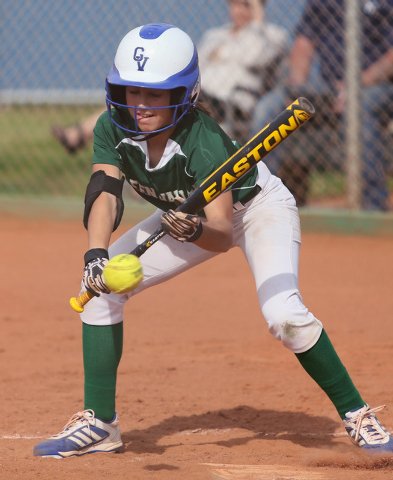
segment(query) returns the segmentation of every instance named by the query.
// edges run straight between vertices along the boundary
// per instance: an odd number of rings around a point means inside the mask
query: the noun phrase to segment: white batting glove
[[[200,217],[195,214],[188,214],[170,209],[161,216],[161,226],[163,230],[173,238],[181,242],[194,242],[202,235],[202,223]]]
[[[103,270],[109,259],[108,252],[104,249],[92,249],[85,253],[85,266],[83,276],[83,283],[86,289],[95,296],[100,296],[101,293],[110,293],[110,292],[105,283],[103,275]]]

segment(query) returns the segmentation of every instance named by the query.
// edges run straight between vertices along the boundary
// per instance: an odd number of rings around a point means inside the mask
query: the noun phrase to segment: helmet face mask
[[[197,105],[200,88],[200,81],[197,52],[195,46],[190,38],[186,33],[174,26],[165,24],[151,24],[136,28],[127,34],[120,43],[116,55],[113,66],[106,79],[106,103],[111,120],[120,128],[128,133],[137,140],[147,139],[173,127],[188,113]],[[170,105],[164,107],[136,106],[130,106],[126,104],[125,90],[127,86],[155,89],[171,90]],[[136,110],[154,110],[172,107],[173,111],[172,122],[156,130],[150,131],[143,131],[138,125],[136,118]],[[112,105],[119,114],[121,121],[116,121],[112,114]],[[126,114],[134,109],[133,121],[129,122],[130,116]]]

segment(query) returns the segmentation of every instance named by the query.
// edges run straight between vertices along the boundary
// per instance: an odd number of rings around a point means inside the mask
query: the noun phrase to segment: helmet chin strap
[[[142,134],[144,135],[140,138],[136,138],[140,136],[140,135],[137,134],[133,135],[131,133],[131,138],[135,141],[139,142],[144,141],[146,141],[164,132],[160,132],[156,132],[148,134]]]

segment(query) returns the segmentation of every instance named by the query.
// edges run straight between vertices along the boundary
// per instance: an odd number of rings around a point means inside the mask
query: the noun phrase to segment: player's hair
[[[172,90],[171,95],[171,103],[174,104],[181,103],[183,100],[186,93],[184,89],[180,88]],[[210,106],[206,103],[200,100],[200,96],[195,106],[195,108],[201,111],[207,115],[212,117],[212,112]]]
[[[266,5],[267,1],[268,0],[259,0],[259,3],[262,4],[260,5],[264,7]],[[233,1],[231,0],[227,0],[227,3],[229,4]],[[244,1],[247,3],[249,3],[249,1],[247,0]]]
[[[211,117],[212,115],[212,111],[210,107],[207,103],[200,101],[199,100],[196,106],[196,109],[207,115]]]

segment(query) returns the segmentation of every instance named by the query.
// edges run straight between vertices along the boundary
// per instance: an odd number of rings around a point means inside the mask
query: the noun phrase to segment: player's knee
[[[278,297],[272,299],[263,306],[262,311],[269,328],[269,331],[276,339],[281,341],[285,347],[295,353],[301,353],[310,349],[317,342],[322,330],[322,324],[303,304],[299,295],[292,295],[289,299],[283,300]]]
[[[322,329],[322,324],[314,316],[312,319],[308,319],[304,322],[301,323],[295,322],[290,318],[280,324],[273,333],[276,338],[280,340],[284,346],[294,353],[302,353],[313,347],[320,337]]]

